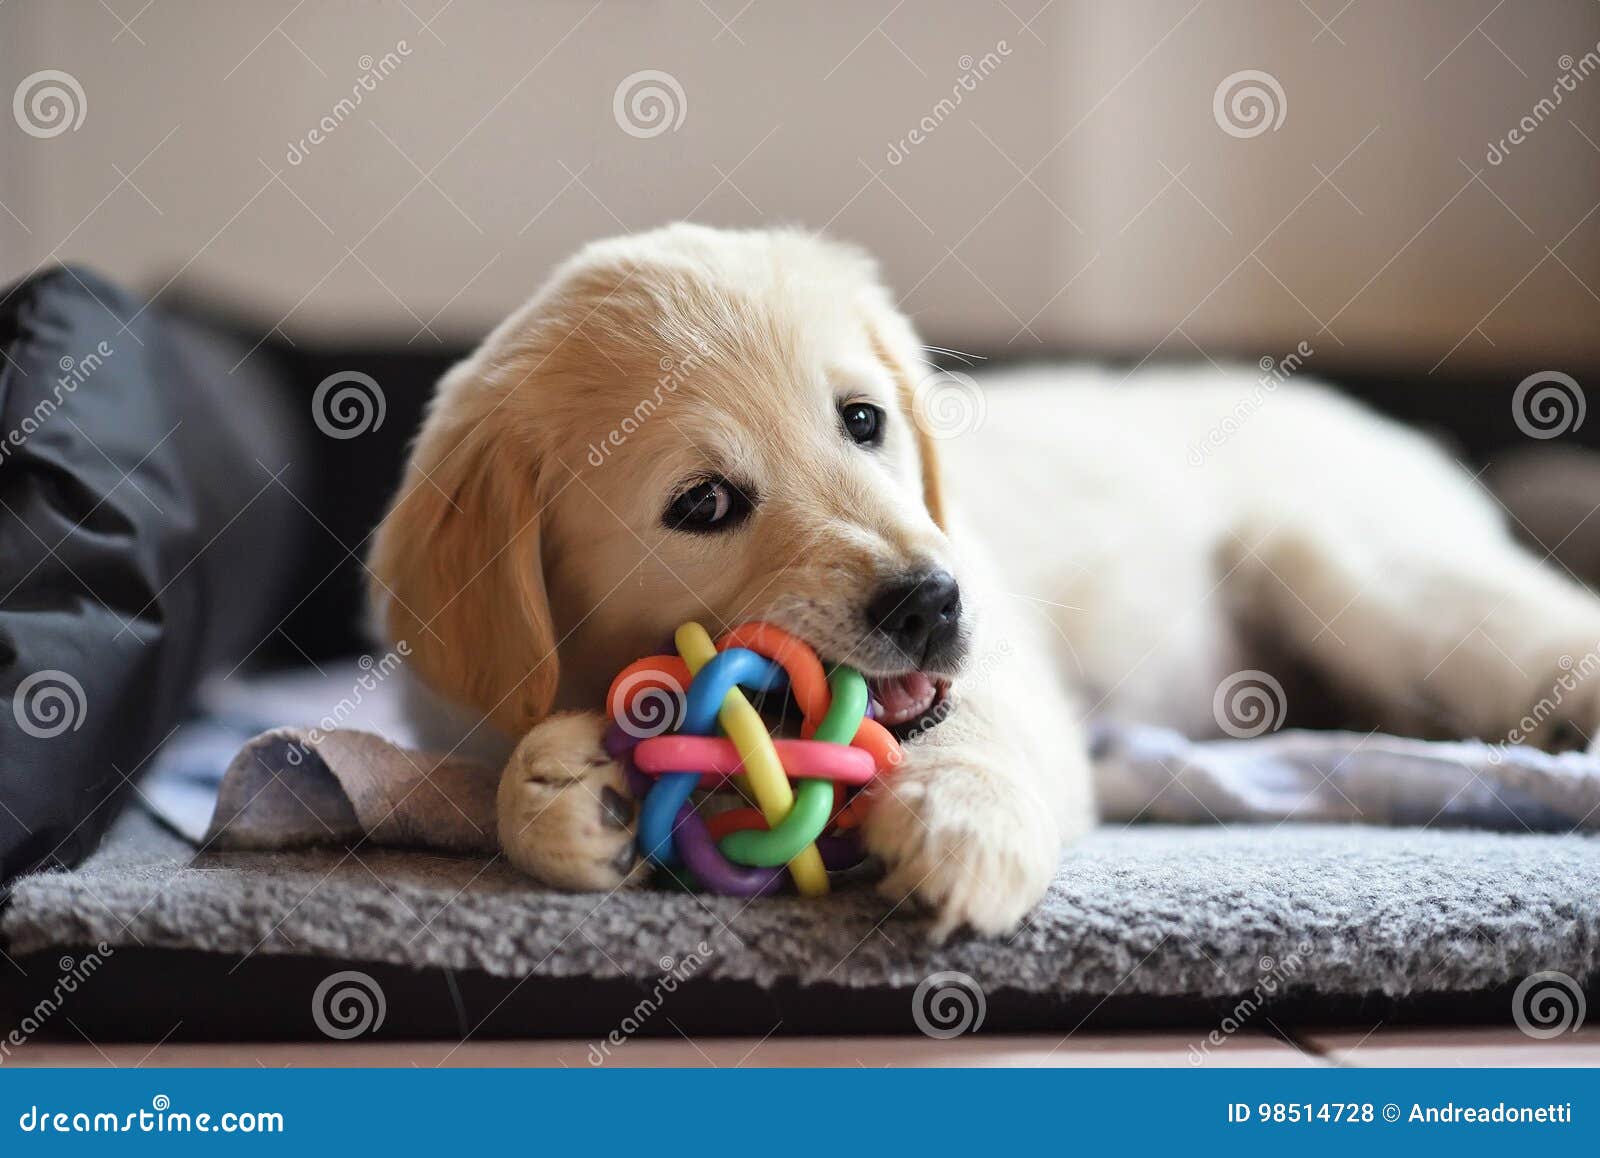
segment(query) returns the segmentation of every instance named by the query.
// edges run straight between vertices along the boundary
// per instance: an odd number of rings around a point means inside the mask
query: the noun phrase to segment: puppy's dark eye
[[[731,530],[748,515],[753,505],[743,492],[727,480],[718,478],[701,481],[684,490],[673,499],[663,516],[663,524],[671,530],[702,533]]]
[[[855,443],[865,446],[878,446],[883,440],[885,413],[876,406],[862,402],[851,402],[843,405],[839,411],[846,433]]]

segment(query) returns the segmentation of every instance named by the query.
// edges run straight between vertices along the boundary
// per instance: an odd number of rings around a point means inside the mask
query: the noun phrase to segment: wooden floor
[[[561,1066],[583,1068],[595,1066],[748,1067],[775,1066],[1183,1067],[1212,1066],[1600,1066],[1600,1029],[1586,1029],[1548,1042],[1530,1039],[1514,1028],[1390,1029],[1381,1027],[1311,1031],[1291,1042],[1243,1031],[1201,1055],[1199,1035],[1160,1033],[1079,1034],[1068,1038],[989,1035],[938,1041],[920,1037],[634,1040],[603,1055],[588,1041],[215,1044],[116,1044],[32,1042],[13,1052],[6,1065],[153,1067],[180,1066]]]

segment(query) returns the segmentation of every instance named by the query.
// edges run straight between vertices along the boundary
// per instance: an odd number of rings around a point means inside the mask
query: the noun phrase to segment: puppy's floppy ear
[[[940,470],[935,444],[918,410],[915,398],[915,388],[905,360],[897,354],[878,326],[870,326],[869,331],[874,352],[895,379],[897,397],[903,416],[913,430],[917,446],[925,506],[935,524],[946,531]],[[909,327],[901,320],[901,327],[909,331]]]
[[[476,710],[511,737],[519,737],[548,713],[559,680],[555,640],[540,556],[540,490],[537,454],[509,431],[503,415],[494,414],[492,400],[470,380],[471,367],[459,367],[446,380],[415,445],[399,495],[376,534],[369,564],[374,577],[369,590],[391,640],[408,642],[412,659],[426,683],[442,697]]]

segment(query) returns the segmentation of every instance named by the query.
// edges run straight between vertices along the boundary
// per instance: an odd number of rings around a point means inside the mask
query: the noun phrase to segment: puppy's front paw
[[[1019,784],[977,764],[958,763],[920,767],[908,762],[883,789],[867,815],[864,832],[867,848],[885,862],[887,873],[879,890],[898,902],[910,896],[936,913],[932,936],[940,941],[962,925],[988,937],[1012,931],[1041,898],[1053,877],[1060,853],[1060,837],[1043,801],[1033,799]]]
[[[520,743],[502,773],[497,799],[497,820],[501,848],[512,864],[547,885],[578,891],[600,891],[641,883],[648,874],[636,858],[635,831],[638,804],[630,794],[622,766],[607,754],[602,743],[606,722],[599,714],[579,713],[551,717],[531,730]]]

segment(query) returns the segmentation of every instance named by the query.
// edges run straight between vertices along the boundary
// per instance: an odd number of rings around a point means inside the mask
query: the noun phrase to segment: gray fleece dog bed
[[[662,1009],[640,1032],[913,1031],[981,1000],[987,1029],[1071,1030],[1085,1023],[1222,1026],[1242,1021],[1269,1031],[1298,1022],[1411,1016],[1510,1022],[1514,988],[1533,974],[1561,973],[1580,986],[1600,965],[1600,761],[1521,749],[1286,731],[1249,740],[1194,743],[1160,728],[1104,726],[1095,737],[1104,826],[1066,851],[1048,897],[1012,938],[928,943],[928,921],[907,905],[893,910],[858,879],[821,902],[781,896],[753,901],[652,890],[574,896],[540,889],[493,854],[493,776],[405,754],[369,733],[336,729],[286,764],[279,730],[248,740],[257,723],[237,704],[220,704],[172,740],[105,846],[81,867],[22,878],[0,922],[0,936],[36,991],[57,977],[61,957],[109,956],[108,976],[72,995],[72,1025],[96,1037],[210,1034],[295,1037],[327,1030],[313,1015],[329,986],[369,988],[386,1013],[373,1030],[395,1036],[563,1035],[595,1038],[640,1022],[636,1008]],[[276,719],[294,719],[299,709],[257,686],[247,706]],[[399,791],[420,768],[433,768],[430,791]],[[329,670],[324,680],[348,688],[352,672]],[[199,809],[178,808],[189,788]]]
[[[1491,993],[1474,1017],[1509,1022],[1508,989],[1535,972],[1558,971],[1582,981],[1600,961],[1600,844],[1591,837],[1330,825],[1106,826],[1068,851],[1045,901],[1013,938],[928,944],[924,918],[888,906],[865,888],[845,888],[824,904],[784,897],[756,901],[647,891],[570,895],[539,890],[501,861],[382,849],[202,853],[135,810],[122,818],[104,848],[76,871],[42,873],[20,881],[0,927],[12,955],[53,970],[56,955],[98,945],[130,959],[159,950],[203,950],[224,976],[256,976],[273,958],[321,961],[292,1001],[302,1012],[312,983],[348,963],[467,973],[510,982],[501,991],[559,992],[562,979],[628,982],[619,994],[544,1023],[560,1032],[603,1035],[669,976],[682,1004],[693,991],[783,992],[803,1005],[806,993],[860,991],[905,1019],[935,974],[965,973],[993,1008],[1027,998],[1090,1013],[1104,1003],[1184,998],[1212,1004],[1192,1022],[1207,1025],[1239,999],[1300,1001],[1302,1010],[1350,1010],[1352,1000]],[[459,1010],[449,1032],[473,1030],[483,1010]],[[764,1012],[743,1031],[767,1033],[774,1019]],[[1044,1019],[1070,1028],[1080,1015]],[[1036,1011],[1008,1024],[1034,1024]]]

